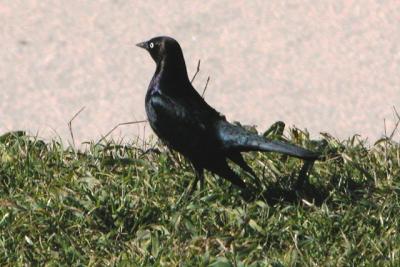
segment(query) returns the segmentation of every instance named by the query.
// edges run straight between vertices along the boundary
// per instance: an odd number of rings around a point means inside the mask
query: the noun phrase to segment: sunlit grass
[[[247,203],[240,197],[240,192],[228,183],[208,173],[205,189],[196,191],[191,198],[186,198],[185,191],[194,177],[191,166],[179,155],[154,142],[149,144],[135,143],[121,145],[113,141],[104,141],[100,144],[88,143],[84,149],[78,150],[55,141],[49,143],[21,134],[9,134],[0,138],[0,265],[50,264],[83,265],[113,265],[146,266],[150,265],[175,266],[182,264],[186,266],[308,266],[323,266],[398,265],[400,256],[399,216],[400,206],[400,145],[387,137],[368,146],[358,135],[342,141],[326,134],[317,142],[309,140],[308,134],[293,128],[287,135],[292,142],[314,149],[321,148],[325,160],[316,163],[310,175],[310,184],[300,192],[295,192],[295,198],[286,198],[301,164],[300,160],[269,153],[249,153],[246,158],[262,180],[263,186],[254,201]],[[273,201],[266,199],[266,192],[278,194]],[[242,173],[247,182],[252,183],[252,178]]]

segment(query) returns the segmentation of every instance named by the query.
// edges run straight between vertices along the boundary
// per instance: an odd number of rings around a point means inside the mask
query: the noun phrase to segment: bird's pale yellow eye
[[[149,46],[151,49],[154,48],[154,43],[152,42],[150,42]]]

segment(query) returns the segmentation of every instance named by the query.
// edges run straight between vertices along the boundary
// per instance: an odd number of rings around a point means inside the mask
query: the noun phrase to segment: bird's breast
[[[161,89],[160,91],[159,85],[155,85],[151,87],[150,87],[148,91],[148,93],[150,96],[157,95],[157,94],[160,95],[161,93]]]

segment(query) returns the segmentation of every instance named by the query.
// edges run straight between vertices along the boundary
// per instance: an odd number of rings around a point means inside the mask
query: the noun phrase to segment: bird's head
[[[172,38],[164,36],[155,37],[147,41],[136,44],[139,47],[144,49],[148,51],[155,62],[158,64],[163,60],[170,58],[176,60],[182,58],[183,60],[183,56],[181,48],[178,42]]]

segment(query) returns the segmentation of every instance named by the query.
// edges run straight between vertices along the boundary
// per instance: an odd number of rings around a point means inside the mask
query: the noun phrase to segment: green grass
[[[272,153],[248,153],[246,159],[261,178],[264,187],[257,192],[256,200],[246,203],[236,188],[207,172],[205,187],[187,199],[185,192],[194,176],[191,166],[179,155],[154,142],[143,144],[138,142],[122,145],[112,141],[86,144],[85,149],[78,150],[54,140],[48,143],[22,134],[11,134],[0,137],[0,265],[17,266],[26,265],[63,265],[182,266],[363,266],[367,265],[396,266],[400,265],[400,218],[400,145],[386,137],[369,146],[357,136],[341,141],[325,134],[320,143],[309,140],[308,134],[293,128],[286,137],[293,142],[309,148],[323,147],[325,160],[316,163],[310,175],[310,182],[303,190],[293,191],[292,185],[301,166],[299,160]],[[248,183],[252,183],[252,178],[241,172]]]

